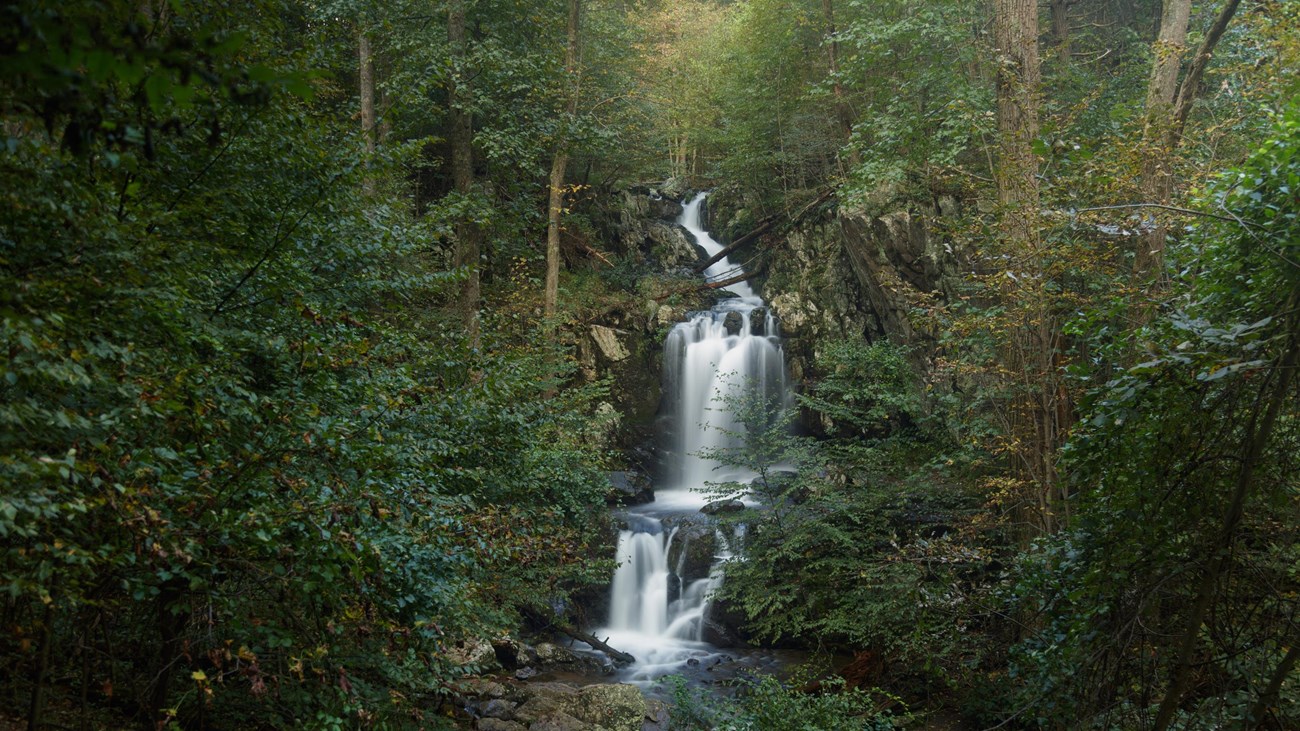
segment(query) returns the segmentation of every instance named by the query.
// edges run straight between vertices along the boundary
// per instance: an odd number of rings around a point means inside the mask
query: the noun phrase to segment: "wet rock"
[[[717,537],[713,526],[706,521],[696,518],[702,522],[682,522],[677,525],[677,532],[669,549],[667,557],[667,567],[686,582],[709,577],[717,552]]]
[[[511,719],[514,709],[517,707],[517,703],[504,699],[498,698],[490,700],[481,706],[480,712],[482,716],[492,718],[508,720]]]
[[[723,323],[724,327],[729,335],[738,335],[744,327],[744,318],[740,312],[732,311],[725,316]]]
[[[520,680],[525,680],[537,676],[540,671],[533,667],[521,667],[514,672],[514,677]]]
[[[647,700],[647,709],[642,724],[642,731],[667,731],[669,727],[670,716],[669,715],[669,707],[663,701],[655,700]]]
[[[654,490],[648,477],[638,472],[628,471],[617,471],[608,473],[608,478],[612,487],[608,497],[607,502],[612,505],[639,505],[654,501]]]
[[[699,512],[709,515],[716,515],[726,513],[732,513],[744,510],[744,506],[743,502],[737,499],[729,499],[710,502],[701,508]]]
[[[770,334],[766,332],[766,323],[768,312],[767,308],[763,307],[758,307],[749,312],[750,334],[757,336],[762,336]]]
[[[686,663],[688,667],[698,667],[700,664],[700,660],[697,658],[689,658]]]
[[[599,674],[602,668],[601,663],[594,658],[576,653],[552,643],[544,642],[537,645],[535,649],[540,667],[544,670],[555,671],[562,671],[589,674]]]
[[[493,718],[481,718],[475,724],[475,728],[479,731],[527,731],[527,727],[522,724],[512,721]]]

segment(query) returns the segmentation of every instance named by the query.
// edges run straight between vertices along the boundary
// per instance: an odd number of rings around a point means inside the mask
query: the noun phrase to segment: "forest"
[[[1005,729],[1300,729],[1300,1],[1256,0],[9,0],[0,14],[0,729],[468,729],[518,731]]]

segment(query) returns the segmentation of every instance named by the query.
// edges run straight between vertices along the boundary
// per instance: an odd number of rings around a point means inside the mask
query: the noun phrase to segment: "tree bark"
[[[1154,59],[1147,93],[1143,139],[1146,150],[1143,161],[1141,183],[1144,200],[1166,205],[1172,197],[1172,151],[1168,144],[1168,131],[1172,123],[1173,107],[1189,26],[1191,0],[1165,0],[1158,37],[1153,47]],[[1139,243],[1135,258],[1135,273],[1141,278],[1157,276],[1163,265],[1163,252],[1166,236],[1165,226],[1157,224]]]
[[[556,312],[558,299],[558,283],[560,264],[560,221],[564,205],[564,178],[569,155],[566,129],[558,141],[550,174],[549,191],[547,243],[546,254],[546,276],[544,288],[544,315],[550,328]],[[565,74],[569,84],[566,105],[566,122],[571,124],[577,111],[580,77],[578,58],[580,11],[580,0],[568,0],[567,37],[565,52]]]
[[[842,136],[842,144],[847,145],[851,139],[853,124],[853,114],[846,100],[842,84],[839,78],[837,29],[834,12],[833,0],[821,0],[827,38],[828,70],[831,77],[835,112]],[[856,166],[860,161],[860,156],[854,148],[849,151],[849,164]]]
[[[995,0],[995,30],[998,56],[997,89],[997,118],[1000,140],[1000,158],[996,178],[999,198],[1004,207],[1003,232],[1013,244],[1027,244],[1037,235],[1035,221],[1038,209],[1037,160],[1032,147],[1038,133],[1039,90],[1041,79],[1037,43],[1037,4],[1031,0]]]
[[[1188,73],[1179,89],[1168,143],[1171,149],[1176,148],[1181,141],[1187,119],[1198,92],[1206,68],[1214,50],[1240,6],[1240,0],[1228,0],[1194,57]]]
[[[1059,63],[1064,66],[1069,63],[1071,55],[1070,23],[1069,10],[1074,0],[1050,0],[1050,16],[1052,27],[1052,37]]]
[[[448,0],[448,38],[453,62],[453,66],[448,85],[450,116],[449,140],[451,151],[451,165],[454,191],[469,199],[474,193],[472,114],[469,108],[470,91],[469,76],[466,72],[467,53],[465,0]],[[481,254],[482,231],[473,217],[464,217],[456,225],[455,267],[467,270],[461,286],[459,303],[465,329],[474,345],[478,344],[480,285],[479,262]]]
[[[367,169],[362,182],[366,193],[374,193],[375,183],[370,166],[376,147],[375,131],[376,125],[374,67],[369,37],[362,27],[358,32],[359,88],[361,113],[361,128],[365,152]]]
[[[358,31],[359,81],[359,86],[361,113],[361,129],[366,152],[370,154],[374,154],[376,143],[375,138],[376,120],[374,67],[370,43],[367,33],[363,29]]]

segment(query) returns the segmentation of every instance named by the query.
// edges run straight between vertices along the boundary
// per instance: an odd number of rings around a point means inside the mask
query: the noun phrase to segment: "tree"
[[[448,138],[451,150],[451,166],[454,189],[463,208],[456,225],[455,266],[464,272],[459,301],[464,328],[475,341],[479,333],[480,281],[480,263],[482,244],[482,230],[476,218],[474,203],[476,192],[474,173],[472,91],[466,32],[465,0],[448,0],[447,37],[452,56],[452,67],[447,86],[450,127]]]
[[[556,313],[560,262],[560,221],[564,206],[564,177],[569,158],[568,141],[563,132],[557,141],[549,178],[548,218],[546,254],[546,273],[544,299],[544,316],[550,324]],[[580,70],[578,65],[579,29],[581,6],[580,0],[568,0],[566,43],[564,58],[564,69],[568,88],[565,108],[566,122],[571,125],[576,115],[579,98]]]

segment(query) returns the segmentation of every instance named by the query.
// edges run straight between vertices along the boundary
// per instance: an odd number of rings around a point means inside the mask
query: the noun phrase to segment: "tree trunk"
[[[569,156],[566,130],[558,141],[550,175],[546,261],[546,276],[544,288],[544,315],[550,328],[557,309],[560,260],[560,221],[564,205],[564,177]],[[580,77],[578,54],[580,11],[580,0],[568,0],[567,41],[565,51],[565,74],[569,83],[568,98],[566,104],[566,121],[571,123],[577,111]]]
[[[375,134],[376,124],[374,67],[369,38],[364,29],[358,30],[359,89],[361,113],[361,130],[367,158],[366,162],[367,166],[363,181],[364,188],[367,193],[373,193],[375,185],[372,171],[369,169],[376,146]]]
[[[1069,64],[1071,53],[1070,26],[1069,9],[1074,0],[1050,0],[1050,15],[1052,27],[1052,37],[1056,50],[1058,61],[1063,67]]]
[[[1179,74],[1184,53],[1190,17],[1191,0],[1165,0],[1158,38],[1153,47],[1154,59],[1148,87],[1143,135],[1145,150],[1142,172],[1141,187],[1146,202],[1165,204],[1170,200],[1172,189],[1172,151],[1167,144]],[[1157,276],[1163,265],[1163,252],[1166,236],[1165,226],[1157,224],[1139,244],[1135,259],[1135,272],[1139,278]]]
[[[995,0],[995,39],[997,46],[997,120],[999,132],[999,160],[994,172],[1000,203],[1000,233],[1007,252],[1030,268],[1040,267],[1044,259],[1039,229],[1038,160],[1033,147],[1038,134],[1041,75],[1038,51],[1038,9],[1035,0]],[[1017,462],[1034,494],[1025,504],[1034,505],[1033,521],[1042,533],[1056,529],[1061,500],[1057,493],[1055,456],[1066,426],[1058,422],[1060,385],[1056,362],[1058,328],[1047,290],[1036,283],[1046,280],[1042,271],[1033,271],[1026,281],[1018,280],[1006,297],[1020,301],[1024,319],[1019,334],[1008,343],[1007,362],[1017,364],[1020,374],[1018,403],[1011,405],[1011,429],[1017,446]]]
[[[1004,208],[1002,225],[1004,234],[1012,244],[1028,245],[1037,235],[1035,223],[1038,209],[1037,160],[1032,147],[1038,133],[1038,107],[1041,76],[1037,48],[1037,4],[1031,0],[995,0],[995,28],[999,59],[997,78],[997,118],[1000,142],[1000,158],[996,176],[999,198]]]
[[[454,191],[466,198],[472,197],[474,190],[472,117],[468,105],[470,97],[469,75],[466,71],[467,52],[465,0],[448,0],[448,37],[453,63],[448,89],[450,116],[449,140],[451,151],[451,165]],[[470,216],[457,222],[456,233],[455,267],[467,270],[460,292],[460,305],[464,326],[473,343],[478,343],[480,286],[479,264],[482,234],[480,227]]]
[[[852,136],[853,120],[852,112],[846,100],[842,84],[839,78],[837,30],[834,13],[833,0],[821,0],[827,37],[828,70],[831,77],[835,113],[839,124],[842,137],[841,144],[848,144]],[[854,148],[849,151],[849,164],[856,166],[860,161],[860,156]]]

